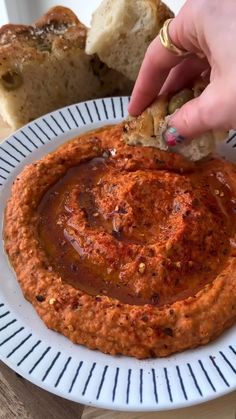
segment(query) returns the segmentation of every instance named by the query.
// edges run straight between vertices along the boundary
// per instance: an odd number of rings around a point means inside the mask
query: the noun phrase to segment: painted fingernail
[[[185,137],[181,136],[178,132],[176,128],[172,127],[168,127],[166,131],[164,133],[164,138],[168,146],[173,147],[184,142],[186,140]]]

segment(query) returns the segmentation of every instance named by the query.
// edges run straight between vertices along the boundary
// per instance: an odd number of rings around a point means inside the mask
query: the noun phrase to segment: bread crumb
[[[145,263],[141,262],[139,265],[138,269],[139,273],[143,274],[145,272],[146,268],[146,267]]]
[[[56,301],[56,299],[54,298],[50,298],[49,303],[50,305],[54,305]]]

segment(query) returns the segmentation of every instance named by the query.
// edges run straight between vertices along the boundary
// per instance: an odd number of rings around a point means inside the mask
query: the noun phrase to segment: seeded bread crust
[[[10,24],[3,26],[0,30],[0,112],[6,122],[14,128],[18,128],[41,115],[61,107],[85,100],[117,94],[130,94],[133,84],[125,77],[114,70],[110,69],[98,59],[96,55],[90,56],[86,55],[85,48],[87,29],[78,19],[70,9],[58,6],[53,8],[40,19],[31,26]]]
[[[29,58],[34,59],[45,58],[44,52],[49,52],[54,48],[63,50],[67,47],[71,47],[71,41],[74,47],[79,47],[84,50],[86,40],[87,28],[82,24],[71,10],[63,7],[58,6],[49,10],[48,12],[31,26],[10,24],[5,25],[0,28],[0,52],[1,68],[8,62],[11,62],[11,53],[16,54],[15,59],[19,59],[23,62]]]

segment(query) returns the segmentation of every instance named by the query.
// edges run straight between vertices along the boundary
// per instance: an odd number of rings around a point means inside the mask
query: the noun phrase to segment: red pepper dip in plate
[[[12,193],[6,208],[4,230],[5,247],[26,299],[33,304],[39,315],[48,327],[63,334],[76,343],[111,354],[122,354],[141,358],[165,356],[204,344],[215,338],[236,321],[236,166],[221,159],[213,158],[192,164],[181,156],[149,147],[131,147],[122,142],[122,124],[103,128],[73,139],[39,161],[26,167],[14,182]]]

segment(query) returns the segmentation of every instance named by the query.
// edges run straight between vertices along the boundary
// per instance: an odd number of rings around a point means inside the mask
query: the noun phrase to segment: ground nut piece
[[[56,299],[54,298],[50,298],[49,303],[50,305],[54,305],[56,301]]]
[[[23,83],[23,79],[21,75],[18,72],[14,71],[8,71],[8,72],[2,75],[0,80],[3,87],[8,91],[10,91],[18,89]]]
[[[146,267],[145,263],[140,263],[139,266],[138,271],[139,269],[139,273],[143,274],[145,272],[146,268]]]
[[[194,98],[194,93],[192,89],[184,89],[177,93],[170,99],[168,107],[168,112],[169,114],[173,114],[176,110],[180,108],[187,102]]]

